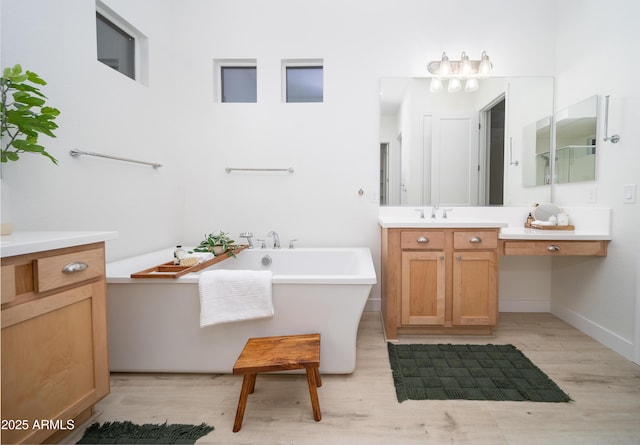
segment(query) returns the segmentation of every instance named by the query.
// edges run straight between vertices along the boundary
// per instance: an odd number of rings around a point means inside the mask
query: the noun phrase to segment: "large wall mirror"
[[[382,78],[380,88],[381,105],[380,128],[380,205],[402,205],[411,206],[436,205],[529,205],[534,202],[549,202],[551,198],[550,183],[544,180],[524,186],[523,158],[525,149],[526,127],[549,118],[553,113],[553,77],[512,77],[480,79],[478,90],[471,92],[430,92],[430,78]]]

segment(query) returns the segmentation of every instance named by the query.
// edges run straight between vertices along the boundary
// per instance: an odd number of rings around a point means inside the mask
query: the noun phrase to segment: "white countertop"
[[[458,218],[436,219],[401,216],[380,216],[378,221],[381,226],[387,228],[494,228],[507,227],[508,223],[504,221],[476,218]]]
[[[607,233],[595,231],[565,230],[543,230],[520,227],[507,227],[500,230],[499,239],[516,240],[569,240],[611,240],[611,236]]]
[[[110,240],[118,238],[118,233],[114,231],[55,231],[35,232],[15,232],[11,234],[0,237],[0,257],[7,257],[74,246],[88,244]]]
[[[607,208],[583,207],[565,207],[570,217],[570,223],[575,225],[578,230],[547,230],[524,228],[524,221],[530,209],[529,207],[517,207],[499,206],[497,207],[455,207],[449,210],[449,218],[445,219],[439,218],[432,220],[428,216],[424,219],[419,218],[416,210],[426,209],[424,215],[430,215],[429,207],[416,209],[408,207],[381,207],[379,211],[378,222],[382,228],[500,228],[499,238],[506,240],[612,240],[611,219],[611,209]]]

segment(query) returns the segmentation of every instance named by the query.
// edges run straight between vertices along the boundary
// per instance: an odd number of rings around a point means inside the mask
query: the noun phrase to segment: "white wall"
[[[178,113],[181,145],[185,151],[190,186],[185,207],[184,243],[196,241],[208,230],[250,231],[263,238],[269,230],[277,230],[284,242],[291,238],[300,238],[300,245],[363,245],[371,247],[379,273],[379,231],[376,220],[378,204],[379,121],[378,90],[381,76],[425,76],[427,61],[440,58],[441,52],[479,54],[486,49],[494,61],[496,75],[552,75],[553,21],[548,19],[552,1],[515,6],[509,1],[469,2],[408,1],[404,3],[330,0],[311,11],[292,0],[278,2],[278,7],[256,0],[234,2],[182,1],[176,14],[177,60],[181,80],[178,109],[188,109],[189,113]],[[245,58],[258,59],[258,104],[218,104],[213,102],[213,60],[217,58]],[[323,58],[325,70],[325,95],[323,104],[282,104],[280,88],[280,60],[291,58]],[[224,174],[224,167],[295,167],[295,175],[260,175]],[[450,22],[437,17],[456,17],[456,32],[451,33]],[[371,299],[379,299],[379,287],[375,288]],[[361,187],[366,192],[362,198],[357,193]]]
[[[320,2],[314,11],[293,0],[275,3],[258,0],[109,0],[105,2],[148,36],[150,56],[149,86],[142,86],[101,65],[95,58],[94,2],[86,0],[2,0],[2,67],[20,63],[50,81],[46,88],[51,103],[62,110],[57,140],[46,141],[48,150],[61,161],[57,167],[40,158],[26,156],[21,162],[2,166],[3,217],[10,216],[18,230],[118,230],[121,238],[108,244],[109,261],[173,244],[197,242],[204,232],[221,229],[237,234],[246,230],[262,236],[274,228],[285,242],[298,237],[301,245],[359,245],[371,247],[379,271],[379,235],[376,222],[377,208],[379,133],[378,87],[380,77],[426,75],[426,64],[446,50],[450,55],[490,53],[496,76],[557,76],[557,109],[594,94],[612,94],[611,130],[623,136],[619,145],[605,144],[598,154],[597,201],[589,204],[614,207],[614,239],[606,259],[560,259],[554,262],[551,283],[555,313],[591,328],[624,355],[632,339],[635,287],[634,266],[638,249],[638,205],[621,204],[622,184],[640,182],[637,171],[640,141],[638,91],[633,77],[637,72],[638,35],[636,2],[632,0],[453,1],[417,0],[394,2],[364,0]],[[258,60],[258,104],[218,104],[213,101],[213,60],[217,58],[249,58]],[[325,70],[325,101],[321,104],[281,104],[280,59],[323,58]],[[94,158],[69,158],[70,147],[163,163],[160,170]],[[555,200],[562,205],[584,205],[593,184],[558,187]],[[295,167],[294,175],[227,175],[226,166]],[[380,296],[377,286],[371,298]],[[629,63],[632,70],[619,69]]]
[[[636,295],[636,266],[640,243],[640,208],[638,204],[623,204],[623,184],[640,184],[640,88],[636,79],[640,64],[637,58],[628,55],[640,53],[640,31],[637,25],[637,18],[640,13],[640,3],[633,1],[564,0],[557,2],[557,110],[597,94],[601,96],[610,95],[609,134],[617,133],[622,137],[618,144],[602,141],[603,121],[599,124],[596,182],[556,186],[555,191],[555,202],[561,205],[587,205],[611,207],[613,211],[613,238],[606,258],[570,258],[555,259],[552,268],[552,312],[566,319],[627,357],[633,356]],[[603,116],[604,107],[601,102],[600,110]]]
[[[378,89],[380,77],[426,76],[426,64],[446,50],[452,57],[464,50],[477,57],[485,49],[493,59],[495,76],[553,75],[554,20],[551,13],[554,0],[515,4],[507,0],[441,2],[412,0],[401,3],[363,0],[322,2],[317,9],[302,8],[295,0],[280,1],[277,6],[257,0],[233,1],[175,0],[108,0],[104,2],[149,37],[150,59],[149,86],[145,88],[95,61],[94,2],[83,0],[2,0],[2,67],[19,62],[42,75],[49,83],[46,90],[52,103],[62,110],[58,138],[47,142],[47,147],[60,161],[58,168],[34,157],[3,167],[3,212],[8,213],[18,230],[117,229],[121,238],[108,244],[108,261],[178,243],[196,243],[205,232],[222,229],[236,235],[245,230],[263,238],[269,230],[277,230],[285,244],[291,237],[300,239],[299,245],[362,245],[371,247],[379,273],[379,232],[377,224],[379,129]],[[323,104],[281,104],[280,79],[281,58],[323,58],[325,70],[325,95]],[[248,58],[258,60],[258,104],[214,104],[213,59]],[[94,158],[72,159],[67,154],[70,147],[163,163],[159,169]],[[223,173],[225,167],[295,167],[294,175],[248,175]],[[455,33],[451,31],[451,21],[441,17],[456,17]],[[379,299],[379,287],[375,287],[371,299]],[[18,26],[31,37],[21,39]]]
[[[150,40],[150,73],[148,86],[143,86],[96,60],[95,2],[86,0],[46,1],[42,0],[2,0],[1,67],[12,66],[17,63],[37,73],[49,83],[41,89],[49,98],[48,104],[61,110],[55,140],[42,135],[40,141],[59,162],[57,167],[44,157],[26,154],[17,162],[2,165],[2,220],[13,222],[16,230],[117,230],[120,238],[108,244],[108,259],[115,259],[167,246],[179,240],[184,206],[184,183],[177,160],[184,148],[178,145],[174,113],[175,78],[172,35],[173,2],[149,0],[107,2]],[[157,170],[145,166],[89,157],[74,159],[67,154],[71,148],[160,163],[165,166]]]

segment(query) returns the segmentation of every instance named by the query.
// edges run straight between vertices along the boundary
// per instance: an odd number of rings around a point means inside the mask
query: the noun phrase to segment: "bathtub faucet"
[[[246,238],[248,243],[248,247],[249,249],[253,249],[254,247],[252,240],[253,234],[250,232],[243,232],[238,235],[242,238]]]
[[[273,248],[276,249],[280,248],[280,240],[278,235],[275,231],[271,231],[266,235],[273,238]]]

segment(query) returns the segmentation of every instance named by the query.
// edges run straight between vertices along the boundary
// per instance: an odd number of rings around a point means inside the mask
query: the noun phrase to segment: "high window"
[[[222,102],[238,102],[253,103],[257,102],[257,67],[231,66],[223,66],[221,69],[221,82]]]
[[[284,100],[289,103],[310,102],[323,102],[323,69],[322,60],[311,60],[309,61],[283,61],[283,80]]]
[[[216,71],[217,81],[217,92],[218,102],[229,103],[257,103],[257,68],[256,60],[252,59],[226,59],[224,60],[214,60],[214,66]]]
[[[97,46],[97,59],[106,65],[132,79],[136,80],[144,85],[148,85],[148,38],[136,28],[100,0],[96,0],[96,24]]]
[[[97,11],[96,16],[97,40],[97,50],[98,60],[132,79],[136,79],[135,66],[135,38],[120,28]]]

